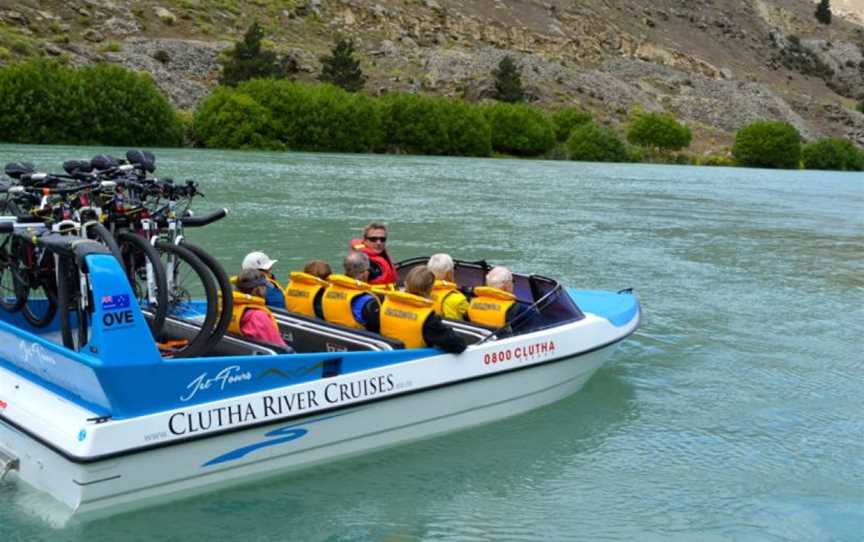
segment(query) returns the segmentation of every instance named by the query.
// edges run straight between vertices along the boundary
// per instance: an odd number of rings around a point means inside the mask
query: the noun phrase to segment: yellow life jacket
[[[474,323],[491,327],[498,328],[503,327],[506,323],[506,315],[508,310],[516,301],[515,295],[499,289],[490,287],[478,287],[474,289],[475,297],[471,300],[468,311],[469,320]]]
[[[284,290],[284,294],[286,306],[286,310],[305,315],[315,317],[317,316],[314,310],[314,300],[320,291],[329,286],[329,282],[313,275],[302,272],[290,272],[290,284]]]
[[[267,306],[264,298],[259,297],[243,293],[235,290],[233,293],[233,303],[232,316],[227,331],[229,333],[241,336],[243,335],[240,326],[241,320],[246,310],[253,309],[263,310],[267,313],[273,323],[274,327],[278,330],[278,325],[272,313]]]
[[[395,283],[390,283],[388,284],[375,284],[371,286],[373,293],[384,296],[383,295],[393,291],[397,290]]]
[[[380,313],[381,334],[402,341],[406,348],[419,348],[427,346],[423,337],[422,329],[424,324],[433,311],[433,301],[417,295],[396,291],[387,294]]]
[[[431,293],[431,297],[433,301],[435,313],[443,317],[444,315],[444,302],[447,297],[458,289],[456,284],[445,280],[435,280]]]
[[[328,279],[331,284],[325,291],[322,301],[322,311],[326,321],[362,330],[364,327],[355,320],[351,306],[353,299],[365,293],[371,293],[373,288],[368,284],[345,275],[331,274]]]

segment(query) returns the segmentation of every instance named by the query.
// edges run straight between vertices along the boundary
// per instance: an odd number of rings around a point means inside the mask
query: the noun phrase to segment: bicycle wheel
[[[23,242],[19,245],[18,254],[18,260],[26,266],[26,273],[22,273],[22,291],[25,301],[21,308],[22,316],[33,326],[39,328],[49,325],[55,317],[57,308],[57,291],[56,274],[53,255],[49,253],[41,253],[30,244]]]
[[[160,240],[156,246],[165,269],[168,282],[168,315],[186,321],[200,327],[186,345],[173,350],[172,357],[193,357],[205,355],[212,345],[211,337],[218,317],[217,310],[218,299],[216,286],[207,267],[193,252],[181,246],[174,245]]]
[[[211,345],[214,345],[220,341],[226,332],[231,320],[233,307],[233,289],[228,276],[221,264],[211,255],[202,248],[184,241],[181,246],[190,250],[208,267],[217,285],[220,298],[220,302],[218,305],[219,316],[211,337]]]
[[[118,243],[122,257],[123,266],[140,307],[148,315],[147,322],[154,337],[158,337],[163,328],[168,311],[168,291],[166,275],[158,251],[144,238],[131,232],[122,232],[117,234]]]
[[[25,295],[22,295],[22,267],[20,262],[18,261],[16,249],[20,241],[9,235],[0,246],[0,307],[9,312],[15,312],[19,311],[26,301]]]
[[[80,296],[79,268],[68,258],[60,258],[58,262],[57,303],[61,329],[61,334],[64,346],[77,352],[87,343],[89,326],[88,316],[82,306]]]
[[[104,227],[101,223],[95,222],[86,223],[86,229],[87,237],[100,242],[105,245],[122,265],[123,261],[122,252],[117,241],[108,229]]]

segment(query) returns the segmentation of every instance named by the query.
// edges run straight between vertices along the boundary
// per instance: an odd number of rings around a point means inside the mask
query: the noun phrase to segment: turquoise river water
[[[571,286],[595,289],[634,288],[644,306],[644,324],[578,394],[545,408],[498,423],[160,507],[59,528],[28,511],[43,497],[9,481],[0,484],[0,537],[1,541],[226,540],[387,540],[749,540],[854,541],[864,536],[864,174],[419,157],[158,150],[158,175],[198,179],[206,196],[195,208],[230,207],[229,218],[189,235],[219,258],[233,272],[246,252],[260,249],[276,259],[279,279],[311,258],[324,258],[337,268],[350,240],[367,221],[380,218],[390,224],[389,248],[397,260],[446,250],[458,258],[486,260],[557,278]],[[126,150],[0,145],[0,163],[27,158],[43,169],[59,170],[61,160]]]

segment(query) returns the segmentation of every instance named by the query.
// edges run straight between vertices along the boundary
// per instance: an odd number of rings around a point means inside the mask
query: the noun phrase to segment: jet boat
[[[7,478],[0,486],[21,482],[53,497],[72,518],[94,518],[167,501],[484,424],[542,407],[576,393],[640,323],[640,305],[631,291],[610,292],[575,290],[540,275],[514,274],[516,298],[531,306],[530,317],[503,329],[490,329],[464,322],[445,321],[470,344],[465,352],[455,356],[432,348],[407,349],[397,340],[282,311],[274,311],[281,332],[295,352],[226,335],[207,357],[179,359],[162,358],[121,268],[109,254],[86,254],[92,293],[90,342],[75,352],[58,341],[58,323],[36,330],[16,314],[0,310],[0,478]],[[466,287],[482,285],[489,266],[484,262],[457,262],[456,281]],[[168,325],[175,337],[194,332],[194,319],[168,318]],[[401,276],[427,259],[417,258],[397,264]]]

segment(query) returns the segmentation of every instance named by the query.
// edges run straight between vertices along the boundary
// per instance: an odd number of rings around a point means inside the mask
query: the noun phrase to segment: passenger
[[[454,278],[454,261],[448,254],[439,253],[430,257],[427,266],[430,271],[434,274],[436,279],[431,292],[431,298],[435,303],[434,307],[436,314],[450,320],[466,320],[469,304],[465,295],[459,290]]]
[[[271,260],[265,253],[256,251],[247,254],[242,263],[241,270],[253,269],[261,271],[268,283],[265,298],[268,306],[283,309],[285,308],[285,300],[283,288],[275,278],[272,272],[272,268],[278,260]]]
[[[364,252],[350,252],[343,262],[344,275],[334,274],[329,276],[330,285],[325,291],[322,303],[322,312],[325,320],[352,328],[363,329],[377,333],[380,328],[380,303],[377,297],[371,293],[373,288],[367,282],[370,271],[370,263],[368,257]]]
[[[287,347],[279,332],[278,324],[266,304],[264,297],[268,281],[262,272],[255,269],[245,269],[238,275],[233,294],[233,313],[228,329],[229,333],[237,334],[249,339],[284,347]]]
[[[323,313],[321,307],[321,302],[325,289],[331,284],[326,280],[331,274],[331,268],[325,261],[315,260],[306,264],[302,272],[291,272],[290,277],[290,283],[284,290],[286,309],[289,311],[313,317],[323,318]]]
[[[320,260],[313,260],[305,265],[303,272],[317,277],[326,281],[332,273],[332,270],[330,266],[327,262]]]
[[[486,275],[486,286],[474,288],[475,297],[471,300],[468,311],[469,320],[474,323],[496,328],[502,327],[511,322],[526,310],[525,306],[518,302],[514,294],[513,279],[512,274],[506,267],[496,266]]]
[[[381,309],[381,333],[386,336],[401,340],[407,348],[435,347],[451,353],[462,353],[466,348],[465,340],[445,325],[440,316],[434,313],[434,303],[430,297],[436,276],[425,266],[417,266],[408,273],[405,282],[405,292],[396,291],[388,292]]]
[[[385,224],[374,222],[367,225],[364,229],[364,239],[352,239],[351,244],[351,249],[365,253],[370,258],[370,277],[367,282],[372,285],[384,286],[386,290],[394,289],[399,277],[392,260],[386,250],[387,228]]]

